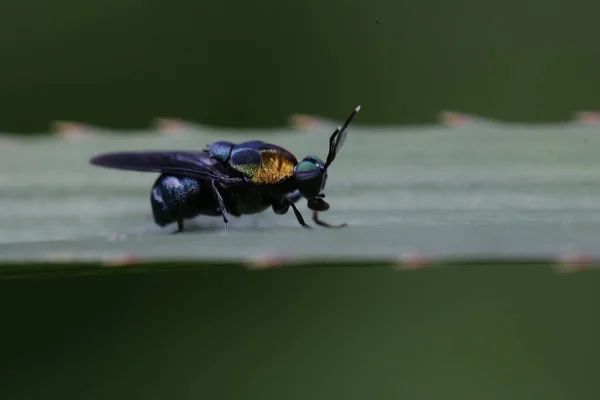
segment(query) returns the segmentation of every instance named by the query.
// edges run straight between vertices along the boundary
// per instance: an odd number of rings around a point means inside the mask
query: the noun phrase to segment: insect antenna
[[[325,168],[328,168],[334,160],[337,154],[345,142],[347,135],[347,128],[350,123],[361,109],[361,107],[359,104],[354,110],[347,119],[344,124],[336,129],[333,133],[330,138],[329,152],[325,164]]]

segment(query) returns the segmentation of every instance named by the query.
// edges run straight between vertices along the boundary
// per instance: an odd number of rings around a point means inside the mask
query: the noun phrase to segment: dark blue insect
[[[313,221],[318,225],[333,228],[342,227],[347,225],[331,225],[318,219],[318,213],[330,209],[329,203],[325,202],[323,192],[327,179],[327,171],[346,139],[348,125],[360,110],[359,105],[347,119],[343,126],[337,128],[330,137],[329,152],[325,161],[315,156],[307,156],[299,162],[291,152],[279,146],[259,141],[250,141],[237,144],[224,141],[214,142],[200,152],[180,151],[143,151],[100,154],[92,158],[90,163],[97,166],[119,169],[160,173],[151,190],[150,200],[155,223],[162,227],[176,222],[180,233],[184,228],[184,220],[194,218],[200,215],[222,216],[226,230],[230,214],[236,217],[263,212],[270,207],[276,214],[286,214],[291,206],[299,223],[306,228],[310,228],[294,204],[303,197],[308,201],[308,208],[313,211]]]

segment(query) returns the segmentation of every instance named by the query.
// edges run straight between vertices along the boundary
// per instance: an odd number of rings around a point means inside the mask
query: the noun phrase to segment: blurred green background
[[[600,26],[597,22],[600,4],[592,0],[508,0],[500,2],[483,2],[475,0],[374,1],[309,0],[293,2],[269,1],[251,2],[227,0],[206,2],[186,0],[100,0],[86,3],[73,0],[6,0],[0,13],[0,42],[2,58],[0,65],[0,131],[21,132],[46,130],[49,121],[57,119],[75,120],[119,128],[145,127],[151,118],[165,116],[196,120],[209,124],[243,126],[283,125],[289,112],[304,112],[342,119],[353,106],[362,103],[361,124],[416,123],[432,121],[441,109],[453,109],[502,119],[521,120],[558,120],[569,118],[573,110],[597,107]]]
[[[250,272],[233,269],[162,273],[146,275],[0,281],[0,299],[2,306],[2,349],[0,382],[3,399],[274,399],[470,399],[561,400],[597,398],[598,385],[595,381],[600,354],[597,342],[600,325],[596,316],[598,279],[589,274],[559,275],[546,266],[487,266],[483,265],[404,273],[385,268],[321,268]]]
[[[406,274],[383,269],[315,269],[266,272],[202,271],[149,275],[0,281],[0,397],[4,399],[200,399],[352,399],[400,399],[596,399],[595,367],[598,361],[597,277],[589,274],[561,276],[544,267],[443,269]],[[419,1],[222,1],[218,2],[137,0],[74,1],[4,0],[0,13],[0,132],[45,132],[51,120],[66,119],[119,128],[143,128],[155,117],[176,117],[227,126],[271,126],[284,124],[289,113],[306,112],[341,119],[357,104],[363,104],[360,124],[430,123],[442,108],[520,121],[565,120],[576,110],[597,108],[600,24],[600,3],[591,0]]]

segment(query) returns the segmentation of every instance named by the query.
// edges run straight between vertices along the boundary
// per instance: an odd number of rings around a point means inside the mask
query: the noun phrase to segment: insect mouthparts
[[[307,203],[308,208],[314,211],[327,211],[330,207],[330,205],[321,198],[323,197],[318,196],[316,197],[308,200],[308,205]]]

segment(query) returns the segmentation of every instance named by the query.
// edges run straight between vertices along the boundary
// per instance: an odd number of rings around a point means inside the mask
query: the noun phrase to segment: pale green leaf
[[[302,229],[291,212],[281,217],[270,212],[233,220],[226,235],[220,218],[202,217],[188,224],[190,232],[173,235],[174,225],[161,230],[152,222],[148,192],[157,174],[102,169],[88,165],[89,157],[104,151],[159,149],[198,149],[215,140],[262,139],[285,146],[300,157],[313,153],[323,158],[327,153],[329,126],[310,133],[291,130],[235,130],[195,127],[175,136],[154,131],[131,134],[102,130],[74,140],[52,137],[25,138],[7,137],[0,142],[0,261],[97,260],[128,255],[145,260],[240,260],[276,255],[297,260],[326,258],[359,260],[392,259],[419,252],[429,257],[555,257],[570,253],[600,254],[597,239],[600,235],[600,128],[570,124],[537,126],[478,123],[458,129],[443,127],[384,128],[363,126],[351,125],[347,142],[330,170],[326,193],[332,208],[321,216],[331,223],[348,222],[350,226],[342,230]],[[300,202],[300,209],[309,220],[305,201]]]

